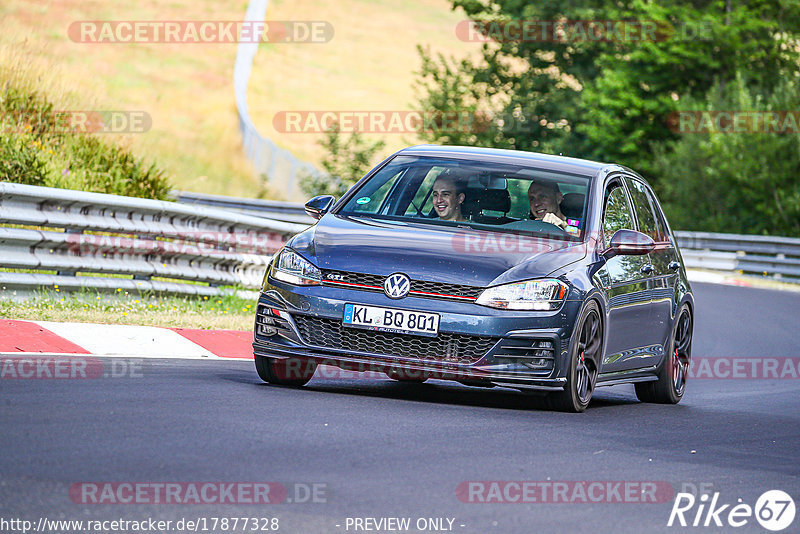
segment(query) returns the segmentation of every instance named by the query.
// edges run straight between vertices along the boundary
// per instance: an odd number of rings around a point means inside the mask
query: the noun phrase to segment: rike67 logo
[[[755,506],[744,503],[739,498],[736,504],[719,503],[720,492],[714,492],[713,495],[703,494],[699,498],[691,493],[677,493],[669,518],[667,526],[718,527],[726,526],[736,528],[747,525],[754,518],[764,528],[771,531],[782,531],[791,525],[795,519],[796,510],[794,501],[790,495],[780,490],[770,490],[762,494],[756,501]]]

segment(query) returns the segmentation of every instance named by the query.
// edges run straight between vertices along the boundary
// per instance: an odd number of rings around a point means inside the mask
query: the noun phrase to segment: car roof
[[[534,165],[541,168],[585,175],[596,175],[602,170],[620,170],[624,168],[617,165],[576,158],[523,151],[479,147],[457,146],[446,146],[426,144],[408,147],[399,151],[395,155],[411,155],[474,159],[480,161],[493,161],[512,164],[525,165]]]

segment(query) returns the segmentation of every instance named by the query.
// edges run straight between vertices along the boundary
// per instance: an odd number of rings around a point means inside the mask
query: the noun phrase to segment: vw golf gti
[[[454,380],[470,386],[508,387],[547,395],[553,408],[577,413],[586,409],[597,386],[634,383],[637,397],[644,402],[678,403],[684,394],[691,354],[694,301],[676,241],[653,191],[641,176],[622,166],[564,157],[495,149],[424,145],[403,149],[384,160],[337,201],[331,196],[314,197],[306,205],[306,211],[319,221],[290,239],[269,264],[258,301],[253,346],[257,372],[265,382],[299,387],[309,381],[320,364],[351,370],[382,372],[396,380],[422,382],[429,379]]]

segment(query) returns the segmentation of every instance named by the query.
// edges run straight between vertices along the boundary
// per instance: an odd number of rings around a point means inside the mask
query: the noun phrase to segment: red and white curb
[[[41,321],[0,320],[0,355],[88,355],[110,357],[209,359],[231,358],[238,359],[252,359],[252,331],[210,330],[82,323],[64,323]]]
[[[82,323],[65,323],[41,321],[0,320],[0,356],[55,355],[88,355],[108,357],[146,358],[217,359],[252,359],[252,331],[210,330]],[[749,282],[721,274],[694,270],[687,270],[690,281],[732,285],[750,286]]]
[[[732,285],[748,287],[752,287],[753,283],[749,281],[740,279],[733,276],[720,273],[699,270],[687,269],[687,276],[690,282],[710,283],[715,284]]]

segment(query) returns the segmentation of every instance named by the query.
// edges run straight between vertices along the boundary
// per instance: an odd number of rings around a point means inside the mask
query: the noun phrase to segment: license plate
[[[434,336],[438,334],[440,314],[361,305],[347,303],[344,309],[343,326],[396,333],[406,333],[427,336]]]

